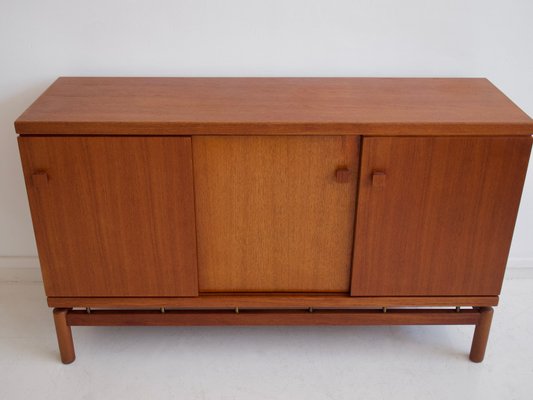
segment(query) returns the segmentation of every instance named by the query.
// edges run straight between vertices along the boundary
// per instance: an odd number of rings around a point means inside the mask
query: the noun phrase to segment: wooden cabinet
[[[358,161],[358,137],[354,136],[247,136],[216,137],[215,136],[193,137],[196,197],[199,277],[201,292],[349,292]],[[336,179],[340,171],[348,175],[346,179]]]
[[[356,296],[499,295],[530,151],[531,137],[386,137],[382,138],[365,138],[363,144],[351,293]]]
[[[491,307],[497,305],[532,143],[533,121],[485,79],[374,79],[352,78],[327,79],[89,78],[59,78],[15,123],[48,304],[52,306],[63,363],[75,360],[70,326],[83,325],[302,325],[471,324],[476,326],[470,357],[476,363],[483,359],[493,311]]]
[[[190,138],[74,137],[20,137],[19,142],[47,296],[195,296],[198,292],[192,163]]]

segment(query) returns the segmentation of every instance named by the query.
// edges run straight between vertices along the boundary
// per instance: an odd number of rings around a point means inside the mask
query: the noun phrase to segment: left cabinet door
[[[45,287],[47,296],[198,296],[198,287],[191,140],[186,137],[19,137],[19,146]]]

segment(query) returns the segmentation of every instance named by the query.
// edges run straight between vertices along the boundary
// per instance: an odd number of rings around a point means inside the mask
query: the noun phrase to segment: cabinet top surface
[[[339,134],[393,135],[527,135],[533,133],[533,121],[489,81],[481,78],[131,78],[63,77],[56,80],[14,123],[18,134],[115,134],[119,135],[272,134]]]

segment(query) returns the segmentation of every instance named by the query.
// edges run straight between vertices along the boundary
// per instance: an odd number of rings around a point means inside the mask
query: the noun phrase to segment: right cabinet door
[[[531,148],[531,137],[377,137],[363,139],[359,193],[357,209],[351,292],[353,296],[481,295],[497,295],[500,291]]]

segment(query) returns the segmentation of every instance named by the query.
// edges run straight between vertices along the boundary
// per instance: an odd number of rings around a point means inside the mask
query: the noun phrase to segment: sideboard
[[[71,363],[75,358],[71,327],[109,325],[384,325],[463,324],[475,326],[470,358],[475,363],[483,360],[493,313],[499,297],[532,143],[533,121],[486,79],[416,78],[133,78],[63,77],[55,81],[15,122],[28,197],[47,299],[53,312],[62,362]]]

